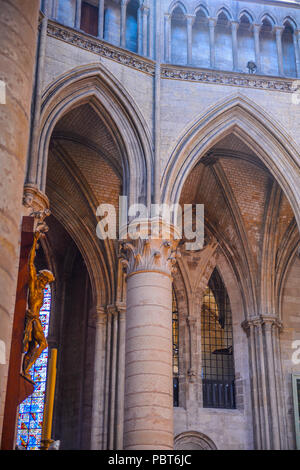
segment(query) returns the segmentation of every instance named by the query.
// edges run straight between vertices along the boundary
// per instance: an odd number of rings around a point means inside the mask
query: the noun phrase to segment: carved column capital
[[[96,325],[100,326],[105,324],[107,317],[106,310],[104,306],[97,306],[93,315],[94,320]]]
[[[217,18],[211,17],[209,18],[208,19],[209,27],[212,28],[214,28],[216,26],[217,22]]]
[[[166,274],[170,276],[175,269],[176,259],[178,256],[177,249],[180,237],[176,236],[176,231],[174,227],[166,224],[160,220],[153,219],[149,221],[140,221],[136,224],[139,226],[139,236],[136,240],[133,235],[128,234],[126,241],[121,242],[120,253],[125,271],[128,276],[141,271],[147,272],[154,271]],[[151,224],[151,235],[147,238],[149,231],[149,224]]]
[[[110,304],[112,305],[107,305],[106,310],[108,315],[109,314],[111,315],[114,316],[118,314],[118,310],[116,304]]]
[[[277,327],[280,332],[283,328],[283,324],[279,318],[273,315],[260,315],[258,316],[252,317],[242,322],[241,327],[247,332],[250,328],[257,327],[261,327],[264,325],[267,329],[272,328],[273,326]]]
[[[44,221],[51,213],[49,206],[50,206],[48,197],[35,186],[36,185],[27,184],[24,186],[23,203],[23,216],[31,216],[35,218],[34,231],[47,232],[48,228]]]

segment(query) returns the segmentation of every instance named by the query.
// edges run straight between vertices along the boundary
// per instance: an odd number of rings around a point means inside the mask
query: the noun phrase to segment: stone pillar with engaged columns
[[[265,450],[272,449],[278,450],[287,448],[286,435],[287,434],[286,427],[283,396],[282,374],[281,367],[279,341],[279,333],[282,328],[282,324],[276,316],[272,315],[258,315],[242,323],[243,328],[248,332],[251,364],[253,412],[255,444],[256,448]]]
[[[122,249],[127,275],[126,345],[125,350],[125,396],[124,419],[124,450],[149,450],[153,449],[169,450],[173,449],[173,381],[172,358],[172,282],[171,273],[175,260],[175,254],[177,242],[174,238],[174,228],[169,228],[167,233],[162,234],[161,227],[156,238],[131,240],[122,244]]]

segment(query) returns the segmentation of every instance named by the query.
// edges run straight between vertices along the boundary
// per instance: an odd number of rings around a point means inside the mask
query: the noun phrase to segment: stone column
[[[75,27],[76,29],[80,29],[81,25],[81,14],[82,4],[82,0],[76,0],[76,5],[75,22]]]
[[[114,450],[115,424],[116,400],[117,367],[117,358],[118,336],[118,311],[115,305],[111,305],[107,307],[107,312],[111,315],[112,319],[112,340],[111,347],[112,347],[110,359],[111,361],[111,375],[109,395],[110,395],[109,414],[109,427],[108,446],[108,450]]]
[[[1,396],[0,409],[0,433],[2,429],[3,411],[5,398],[14,307],[14,299],[17,281],[20,230],[22,211],[22,199],[30,124],[30,110],[32,97],[34,68],[35,62],[38,24],[39,0],[23,0],[21,5],[19,0],[11,0],[7,2],[1,2],[0,15],[0,41],[1,45],[0,54],[1,67],[0,78],[1,95],[0,102],[0,139],[1,145],[0,172],[2,176],[0,198],[0,299],[0,392]]]
[[[190,65],[192,64],[192,30],[194,19],[195,21],[195,16],[193,15],[186,15],[187,27],[187,64]]]
[[[172,359],[172,285],[171,270],[174,259],[171,254],[175,244],[171,239],[172,235],[170,229],[170,235],[164,240],[160,234],[158,238],[145,240],[141,239],[123,244],[122,251],[125,258],[127,277],[126,347],[125,360],[125,397],[124,420],[124,450],[173,450],[173,382]]]
[[[142,9],[140,6],[137,11],[137,53],[141,55],[142,54],[143,46],[143,24],[142,13]]]
[[[127,2],[126,0],[122,0],[121,7],[121,16],[120,35],[120,46],[124,48],[126,47],[126,16],[127,6]]]
[[[144,56],[148,56],[148,24],[149,12],[149,8],[145,6],[143,6],[142,9],[142,53]]]
[[[283,27],[276,26],[275,28],[276,40],[277,51],[278,63],[278,72],[280,76],[283,76],[284,74],[283,61],[282,42],[282,37]]]
[[[293,40],[295,53],[296,69],[297,77],[300,77],[300,57],[299,38],[299,30],[295,30],[293,34]]]
[[[209,25],[209,29],[210,49],[210,66],[213,70],[215,67],[215,33],[216,19],[214,18],[208,18]]]
[[[94,375],[93,403],[92,416],[92,425],[91,448],[93,450],[103,450],[103,437],[104,415],[104,395],[105,373],[105,348],[107,315],[105,311],[105,308],[100,306],[96,309],[95,322],[96,329],[95,340],[95,352]]]
[[[165,14],[165,61],[166,63],[170,63],[171,61],[171,15],[169,14]]]
[[[232,47],[233,67],[233,71],[237,71],[238,69],[238,52],[237,33],[239,23],[237,21],[233,21],[231,22],[232,42]]]
[[[258,73],[261,73],[261,62],[260,43],[260,37],[259,39],[261,25],[259,24],[253,24],[254,41],[255,47],[255,59]]]
[[[99,39],[103,39],[104,35],[104,0],[98,0],[98,37]]]
[[[275,346],[278,331],[283,327],[280,321],[274,315],[261,315],[252,318],[241,325],[249,332],[249,344],[252,373],[252,395],[254,415],[254,426],[255,442],[256,448],[264,450],[273,449],[275,450],[284,448],[284,444],[285,424],[280,412],[280,408],[282,404],[280,400],[282,393],[280,380],[277,380],[278,371],[278,353]]]
[[[118,450],[123,450],[123,437],[124,415],[124,404],[125,382],[125,340],[126,326],[125,322],[126,316],[126,305],[121,303],[117,303],[116,306],[118,310],[119,314],[119,326],[118,349],[118,363],[117,367],[118,375],[116,405],[116,444],[115,448]]]
[[[42,99],[42,86],[44,70],[45,55],[47,35],[48,18],[45,16],[42,21],[39,37],[38,52],[38,59],[36,68],[36,72],[33,103],[33,117],[29,150],[28,167],[26,179],[26,184],[32,185],[36,185],[37,181],[38,155],[38,148],[40,128],[41,101]]]
[[[274,362],[273,339],[273,330],[276,325],[273,317],[271,318],[263,317],[263,326],[265,338],[266,352],[267,375],[268,379],[268,394],[270,402],[270,407],[272,411],[270,416],[271,437],[271,444],[273,449],[280,449],[280,439],[278,407],[277,397],[276,382],[275,378],[276,376],[276,371],[274,366]]]

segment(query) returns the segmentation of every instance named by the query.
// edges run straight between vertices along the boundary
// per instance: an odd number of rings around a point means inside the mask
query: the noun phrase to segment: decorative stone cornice
[[[293,87],[294,81],[293,79],[276,78],[265,76],[257,76],[234,72],[226,72],[206,69],[190,68],[182,66],[163,65],[161,68],[162,79],[170,79],[205,83],[212,84],[226,85],[238,87],[254,88],[256,89],[277,91],[293,93],[294,91]]]
[[[265,90],[294,93],[293,85],[295,80],[286,78],[257,75],[227,71],[221,71],[182,66],[170,65],[166,64],[161,66],[161,78],[221,85],[250,88]],[[52,37],[116,62],[135,69],[152,76],[155,76],[155,62],[132,52],[108,43],[98,38],[89,36],[85,33],[60,24],[52,20],[48,20],[47,31],[48,36]],[[213,23],[215,18],[208,19]]]
[[[163,273],[170,276],[175,269],[176,259],[178,256],[177,249],[179,242],[179,237],[175,240],[175,228],[172,226],[167,226],[160,221],[155,221],[153,218],[152,221],[145,221],[144,225],[140,220],[138,224],[140,231],[140,237],[136,239],[131,238],[128,236],[126,241],[121,242],[120,255],[125,272],[129,275],[142,271],[154,271]],[[148,228],[151,223],[155,222],[155,226],[156,232],[151,234],[149,238],[143,237],[143,232],[148,233]]]
[[[133,68],[150,75],[154,75],[155,69],[154,62],[129,51],[128,52],[122,49],[107,43],[97,38],[90,37],[83,33],[63,25],[57,23],[53,21],[48,22],[47,32],[48,36],[58,39],[96,54],[103,57],[113,60],[129,67]]]

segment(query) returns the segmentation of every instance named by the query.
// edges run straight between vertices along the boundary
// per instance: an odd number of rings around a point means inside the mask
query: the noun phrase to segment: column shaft
[[[170,63],[171,61],[171,16],[172,15],[169,14],[165,15],[165,59],[166,63]]]
[[[210,66],[213,70],[215,67],[215,30],[216,20],[213,18],[209,18],[209,29],[210,49]]]
[[[232,40],[232,48],[233,66],[233,70],[236,71],[238,70],[238,47],[237,38],[238,22],[233,21],[231,22]]]
[[[104,406],[105,364],[105,350],[106,328],[106,322],[107,318],[103,307],[97,311],[96,322],[95,347],[94,381],[93,398],[92,423],[91,450],[103,450],[103,436],[104,414]]]
[[[187,64],[190,65],[192,64],[192,29],[194,18],[194,16],[188,16],[186,17],[187,21]]]
[[[121,47],[125,48],[126,46],[126,18],[127,4],[123,1],[121,5],[121,18],[120,37],[120,43]]]
[[[98,35],[99,39],[103,39],[104,35],[104,0],[99,0],[98,7]]]
[[[299,31],[294,31],[293,36],[293,40],[295,53],[296,71],[297,77],[300,77],[300,58],[299,39]]]
[[[259,34],[261,25],[257,24],[254,24],[253,27],[254,35],[255,53],[255,59],[258,73],[261,73],[261,62],[260,43]]]
[[[82,0],[76,0],[76,7],[75,24],[75,28],[80,29],[81,25],[81,14],[82,4]]]
[[[275,32],[276,30],[276,44],[277,48],[278,64],[278,72],[280,76],[283,76],[284,74],[283,61],[282,42],[282,32],[283,28],[281,27],[276,27]]]
[[[171,278],[163,273],[152,271],[140,271],[129,276],[127,283],[126,353],[125,360],[125,400],[124,433],[124,446],[125,450],[152,449],[173,449],[173,388],[172,365],[172,291]]]
[[[117,391],[116,428],[116,449],[121,450],[123,449],[123,436],[124,414],[124,404],[125,382],[125,332],[126,334],[125,326],[126,328],[125,319],[125,307],[118,306],[119,314],[119,327],[118,350],[118,374]]]

